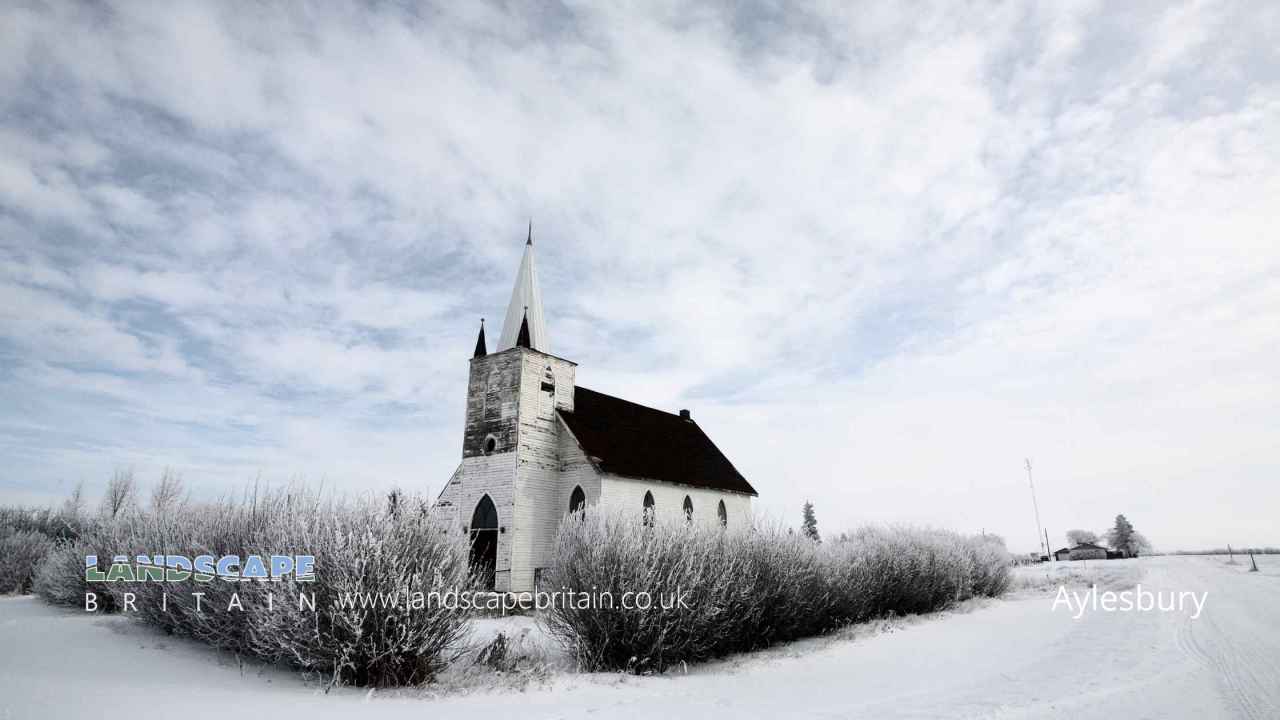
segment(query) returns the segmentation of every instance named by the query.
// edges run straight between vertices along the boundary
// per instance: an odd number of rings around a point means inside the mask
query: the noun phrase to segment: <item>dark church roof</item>
[[[690,486],[758,495],[753,488],[694,421],[690,419],[637,404],[581,387],[575,387],[574,412],[560,412],[562,417],[586,453],[593,458],[604,472],[625,476],[686,484]]]

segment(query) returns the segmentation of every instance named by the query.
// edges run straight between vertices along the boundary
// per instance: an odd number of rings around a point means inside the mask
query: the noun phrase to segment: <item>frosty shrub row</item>
[[[62,543],[37,570],[36,591],[53,603],[84,606],[86,593],[94,593],[99,609],[119,608],[127,592],[137,608],[134,616],[169,633],[186,636],[229,651],[314,672],[336,683],[382,686],[412,684],[429,680],[446,662],[445,654],[464,633],[466,616],[462,610],[440,607],[427,612],[403,606],[353,606],[336,601],[345,595],[428,591],[436,585],[469,588],[466,547],[444,535],[428,521],[422,502],[402,502],[394,509],[375,501],[322,500],[308,491],[296,489],[211,505],[192,505],[170,513],[136,513],[86,529],[77,540]],[[303,583],[294,574],[266,582],[120,582],[86,584],[85,557],[145,553],[227,556],[314,555],[315,579]],[[312,598],[313,602],[297,602],[300,594]]]
[[[558,537],[555,563],[544,578],[549,587],[592,588],[599,592],[646,591],[655,596],[680,588],[689,594],[688,608],[629,609],[621,607],[581,610],[570,607],[555,607],[546,618],[550,631],[574,653],[583,669],[647,672],[824,633],[843,625],[885,615],[929,612],[974,596],[998,596],[1008,589],[1011,578],[1010,558],[1001,541],[930,529],[867,527],[824,545],[774,526],[732,531],[677,523],[646,527],[641,519],[628,516],[588,513],[563,524]]]
[[[341,602],[342,597],[405,597],[442,590],[474,592],[464,542],[430,522],[423,500],[397,498],[397,502],[330,500],[298,488],[211,504],[203,503],[58,523],[59,536],[10,521],[0,564],[0,578],[17,589],[29,584],[49,602],[83,608],[92,593],[97,611],[117,611],[128,600],[130,614],[158,628],[249,657],[292,665],[336,683],[383,686],[414,684],[429,680],[445,665],[464,634],[467,608],[460,605]],[[615,604],[556,604],[542,614],[550,632],[575,654],[582,669],[648,672],[820,634],[847,624],[883,615],[928,612],[976,595],[999,595],[1010,582],[1009,556],[1001,543],[938,530],[872,527],[823,545],[773,526],[731,531],[676,523],[647,527],[637,518],[587,512],[562,523],[552,567],[542,573],[542,588],[623,599]],[[316,572],[311,583],[289,576],[261,582],[86,582],[86,558],[142,554],[233,556],[313,555]],[[638,607],[624,598],[642,595],[659,600]]]

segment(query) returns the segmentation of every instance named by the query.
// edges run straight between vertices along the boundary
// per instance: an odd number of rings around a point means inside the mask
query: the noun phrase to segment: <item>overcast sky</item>
[[[232,3],[19,3],[0,9],[0,502],[51,503],[80,481],[96,496],[113,470],[132,466],[145,485],[171,465],[202,495],[299,477],[345,491],[439,490],[459,463],[467,362],[481,315],[495,340],[532,216],[552,353],[577,361],[580,385],[673,411],[685,406],[760,492],[756,507],[794,521],[809,498],[826,533],[866,522],[909,522],[1004,534],[1014,550],[1032,550],[1037,534],[1022,458],[1033,458],[1041,515],[1056,548],[1069,528],[1104,530],[1121,511],[1160,548],[1280,543],[1280,41],[1277,3],[1042,3],[772,7],[598,3],[534,9],[454,2],[435,9]]]

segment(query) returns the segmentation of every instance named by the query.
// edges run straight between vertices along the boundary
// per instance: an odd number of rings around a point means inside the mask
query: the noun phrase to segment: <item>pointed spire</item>
[[[530,334],[528,320],[528,309],[526,305],[524,316],[522,320],[518,336],[516,342],[516,346],[533,349],[530,342]]]
[[[481,318],[481,323],[473,358],[479,358],[487,355],[487,347],[484,328],[484,318]]]
[[[535,266],[534,249],[531,240],[531,222],[526,243],[513,290],[505,315],[500,338],[495,352],[499,352],[515,347],[521,325],[527,322],[528,330],[528,347],[541,352],[550,352],[543,316],[541,295]]]

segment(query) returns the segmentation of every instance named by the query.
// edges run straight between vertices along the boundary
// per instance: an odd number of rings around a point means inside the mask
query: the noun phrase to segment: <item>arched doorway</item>
[[[724,501],[720,500],[718,507],[718,516],[721,527],[727,527],[727,510]]]
[[[577,485],[572,492],[569,501],[569,510],[570,514],[585,511],[585,505],[586,501],[585,494],[581,487]]]
[[[686,495],[683,502],[683,511],[685,518],[687,524],[692,524],[694,510],[692,501],[690,496]]]
[[[482,589],[491,590],[495,589],[498,524],[498,517],[496,508],[490,497],[486,494],[478,502],[473,514],[470,526],[470,563],[472,574],[479,578]]]
[[[656,517],[656,512],[654,499],[651,492],[646,491],[643,501],[642,520],[645,527],[653,527]]]

